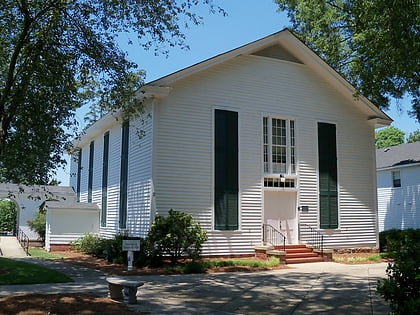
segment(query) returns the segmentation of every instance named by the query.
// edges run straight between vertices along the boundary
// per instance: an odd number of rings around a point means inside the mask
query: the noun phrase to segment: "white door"
[[[286,244],[298,244],[298,225],[296,204],[297,192],[271,191],[264,191],[264,223],[271,225],[282,232],[286,237]]]

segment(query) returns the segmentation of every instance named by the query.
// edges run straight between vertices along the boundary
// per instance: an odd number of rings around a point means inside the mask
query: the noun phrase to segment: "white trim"
[[[376,170],[377,172],[382,171],[384,171],[396,169],[400,169],[404,168],[420,166],[420,162],[415,162],[417,163],[402,164],[394,166],[389,166],[380,168],[376,168]]]

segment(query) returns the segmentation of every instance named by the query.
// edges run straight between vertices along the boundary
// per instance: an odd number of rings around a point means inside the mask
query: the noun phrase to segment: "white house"
[[[379,231],[394,229],[420,228],[420,142],[416,142],[376,150],[377,168],[378,200],[378,213]]]
[[[262,244],[262,224],[269,224],[285,233],[289,245],[309,241],[308,226],[325,235],[325,246],[330,247],[377,247],[376,185],[375,166],[374,128],[391,124],[391,119],[363,96],[356,97],[354,88],[290,32],[286,29],[146,84],[140,94],[147,113],[135,121],[123,122],[109,113],[86,130],[76,145],[81,149],[71,164],[71,184],[77,192],[79,201],[97,203],[101,209],[100,233],[106,238],[125,230],[129,235],[144,237],[156,214],[164,214],[171,208],[191,214],[208,232],[208,239],[202,252],[206,255],[253,254],[254,246]],[[139,130],[145,132],[139,137]]]
[[[36,212],[46,200],[56,200],[62,202],[72,202],[76,201],[76,195],[74,191],[71,187],[59,186],[37,185],[32,186],[11,184],[9,183],[0,183],[0,198],[6,198],[11,200],[17,205],[17,226],[27,235],[30,240],[36,240],[40,237],[38,234],[29,228],[27,221],[34,219]]]

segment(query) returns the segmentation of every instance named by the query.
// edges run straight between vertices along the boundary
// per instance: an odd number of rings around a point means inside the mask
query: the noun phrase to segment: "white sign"
[[[122,250],[125,251],[140,251],[140,240],[123,240],[122,246]]]

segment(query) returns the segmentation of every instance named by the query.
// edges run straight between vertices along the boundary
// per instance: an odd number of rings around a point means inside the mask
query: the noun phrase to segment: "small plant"
[[[27,222],[30,229],[34,231],[38,234],[40,239],[43,244],[45,244],[46,224],[46,211],[43,209],[39,209],[35,214],[35,216],[33,220],[28,220]]]
[[[163,259],[163,257],[168,256],[174,265],[180,257],[186,256],[191,259],[195,260],[200,256],[203,243],[207,240],[206,232],[202,230],[199,224],[193,221],[192,215],[184,213],[171,209],[168,216],[157,216],[150,229],[147,237],[147,241],[149,245],[150,253],[153,258]]]

